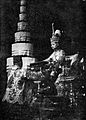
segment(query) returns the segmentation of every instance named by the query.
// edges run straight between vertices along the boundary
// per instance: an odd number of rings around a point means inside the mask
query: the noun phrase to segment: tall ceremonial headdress
[[[52,38],[50,38],[50,41],[53,42],[58,42],[59,39],[57,38],[61,36],[61,31],[57,29],[54,33],[54,23],[52,23]]]
[[[25,79],[28,79],[27,76],[28,69],[31,63],[33,63],[37,60],[36,59],[34,56],[33,51],[34,53],[33,49],[33,45],[31,39],[30,40],[31,36],[28,22],[27,9],[27,0],[20,0],[20,5],[19,10],[20,8],[19,16],[19,20],[17,24],[17,31],[14,33],[15,41],[12,45],[11,48],[11,56],[7,58],[6,63],[7,79],[7,86],[5,94],[2,100],[2,101],[6,101],[5,100],[10,103],[17,103],[22,104],[26,101],[26,97],[24,100],[23,93],[22,95],[24,89],[25,83]]]

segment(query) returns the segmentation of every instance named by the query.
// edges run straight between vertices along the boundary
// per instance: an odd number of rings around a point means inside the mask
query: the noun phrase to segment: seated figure
[[[61,68],[61,67],[63,63],[65,58],[65,54],[64,50],[61,49],[59,45],[59,44],[61,40],[60,37],[61,39],[61,31],[60,30],[56,30],[54,33],[53,23],[52,25],[52,30],[53,30],[52,34],[52,38],[50,38],[51,46],[51,47],[54,51],[48,58],[43,61],[45,61],[52,62],[54,65],[55,69]],[[54,76],[54,71],[52,71],[51,74],[51,76]]]

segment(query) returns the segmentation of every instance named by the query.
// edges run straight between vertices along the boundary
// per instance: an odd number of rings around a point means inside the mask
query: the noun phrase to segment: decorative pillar
[[[20,1],[20,5],[19,22],[17,24],[17,31],[14,35],[15,39],[15,43],[12,44],[12,53],[11,57],[7,58],[7,62],[6,66],[7,70],[7,86],[5,95],[2,101],[6,101],[5,100],[10,103],[14,103],[19,102],[17,103],[22,104],[24,102],[22,96],[22,94],[24,89],[25,83],[25,79],[23,78],[26,78],[26,72],[30,63],[34,63],[36,60],[33,55],[33,44],[31,43],[30,34],[28,23],[27,17],[26,8],[27,3],[26,0],[22,0]]]

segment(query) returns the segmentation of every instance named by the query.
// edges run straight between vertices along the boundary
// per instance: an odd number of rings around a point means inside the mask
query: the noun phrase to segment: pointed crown
[[[54,23],[52,23],[52,38],[50,38],[50,41],[53,42],[58,42],[59,39],[57,38],[61,36],[61,31],[57,29],[54,33]]]

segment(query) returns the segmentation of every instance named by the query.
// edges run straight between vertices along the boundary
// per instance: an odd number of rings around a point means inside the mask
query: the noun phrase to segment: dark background
[[[38,60],[42,60],[49,56],[52,52],[52,50],[50,46],[50,38],[52,34],[52,31],[51,26],[53,21],[55,24],[55,30],[58,29],[62,30],[63,31],[61,41],[62,39],[61,44],[62,48],[65,50],[66,54],[73,54],[77,52],[75,51],[79,51],[84,57],[86,54],[86,44],[85,40],[86,36],[86,1],[84,0],[27,0],[27,12],[28,18],[29,30],[31,34],[31,39],[34,45],[34,50],[35,56]],[[19,18],[19,9],[20,1],[18,0],[1,0],[0,3],[0,100],[1,100],[5,92],[6,84],[6,79],[7,81],[6,74],[6,58],[10,56],[11,56],[11,44],[15,42],[14,34],[17,30],[17,25]],[[4,117],[4,112],[6,113],[7,112],[11,110],[6,111],[10,106],[6,106],[2,109],[7,109],[2,113]],[[15,111],[15,110],[17,107],[13,110]],[[8,117],[8,113],[7,116],[5,115],[7,117]]]
[[[48,56],[49,56],[52,51],[50,47],[50,38],[52,34],[51,25],[53,21],[55,24],[55,30],[58,29],[62,30],[63,31],[62,40],[62,47],[68,54],[72,54],[72,53],[76,47],[80,50],[78,51],[82,51],[82,54],[86,54],[83,51],[86,51],[85,47],[86,45],[85,41],[86,33],[86,23],[85,25],[86,17],[86,1],[82,0],[39,0],[27,0],[27,12],[28,16],[29,30],[31,34],[32,39],[34,44],[34,48],[35,54],[37,58],[42,59]],[[11,45],[14,41],[14,34],[17,30],[17,23],[19,19],[19,9],[20,1],[18,0],[12,1],[14,0],[2,0],[0,6],[1,10],[0,15],[1,24],[0,31],[1,29],[0,46],[0,58],[4,56],[7,57],[11,55]],[[73,45],[74,41],[77,46],[74,47]],[[72,42],[72,46],[71,44]]]

